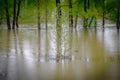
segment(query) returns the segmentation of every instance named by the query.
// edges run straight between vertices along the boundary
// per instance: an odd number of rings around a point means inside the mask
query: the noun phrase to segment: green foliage
[[[91,18],[93,16],[97,19],[98,19],[102,18],[102,14],[104,10],[105,11],[107,19],[109,19],[115,21],[116,21],[117,15],[116,16],[117,12],[117,8],[119,7],[120,1],[120,0],[89,0],[90,1],[90,6],[88,10],[87,11],[86,13],[84,10],[84,2],[85,0],[72,0],[72,11],[71,9],[73,17],[75,17],[77,13],[78,15],[78,17],[81,18]],[[20,15],[20,23],[37,23],[37,19],[38,13],[37,7],[38,5],[37,0],[22,0]],[[47,10],[47,18],[49,22],[54,22],[56,17],[56,1],[54,0],[40,0],[40,12],[41,22],[45,22],[46,12],[46,8]],[[69,0],[61,0],[61,2],[62,16],[61,15],[62,22],[68,22],[69,16],[68,17],[69,13]],[[6,18],[5,15],[5,8],[6,4],[5,6],[4,0],[0,0],[0,21],[4,20]],[[9,6],[10,15],[10,19],[13,15],[13,0],[8,0],[9,1],[8,8]],[[86,0],[87,2],[88,0]]]

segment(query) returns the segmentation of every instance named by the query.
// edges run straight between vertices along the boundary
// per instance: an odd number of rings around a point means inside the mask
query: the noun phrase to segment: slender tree
[[[61,28],[60,23],[61,25],[61,23],[60,19],[62,14],[61,11],[61,4],[60,0],[56,0],[57,13],[56,15],[57,23],[56,21],[57,27],[57,28]]]
[[[84,11],[87,12],[87,0],[84,0]]]
[[[69,0],[69,27],[73,27],[73,20],[72,7],[72,0]]]
[[[118,30],[120,27],[120,10],[119,3],[120,1],[118,0],[117,0],[118,4],[117,2],[117,17],[116,24]]]
[[[77,6],[75,19],[75,23],[74,27],[76,28],[77,27],[78,17],[78,11],[80,3],[80,0],[77,0]]]
[[[87,28],[88,24],[88,18],[84,17],[83,20],[83,27],[86,28]],[[87,0],[84,0],[84,11],[86,15],[87,12]]]
[[[41,29],[40,18],[40,0],[37,0],[38,6],[37,4],[38,10],[38,29]]]
[[[20,12],[21,0],[18,0],[18,6],[16,18],[16,27],[18,28],[19,27],[18,22],[18,20]]]
[[[102,6],[103,4],[102,8],[103,6],[103,12],[102,17],[103,19],[102,24],[104,29],[105,23],[105,0],[102,0]]]
[[[48,5],[47,7],[48,3],[47,5],[48,0],[44,0],[46,1],[45,5],[46,3],[45,10],[45,23],[46,29],[47,31],[47,27],[48,25],[47,24],[48,20],[47,22],[48,12]]]
[[[7,22],[7,28],[10,29],[11,29],[10,18],[8,6],[8,0],[5,0],[5,9]]]
[[[14,7],[13,12],[13,22],[12,29],[15,29],[16,17],[16,0],[14,0],[14,5],[13,9]]]

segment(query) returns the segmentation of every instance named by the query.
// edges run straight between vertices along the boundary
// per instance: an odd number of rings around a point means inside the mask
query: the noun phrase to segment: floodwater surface
[[[93,30],[93,29],[86,30],[82,29],[78,30],[75,30],[72,32],[68,30],[63,29],[58,31],[54,30],[47,30],[49,31],[44,30],[38,31],[40,30],[34,29],[27,29],[11,30],[1,29],[0,32],[0,80],[120,80],[120,35],[118,31],[117,33],[117,30],[113,28],[107,28],[103,31],[102,29]]]

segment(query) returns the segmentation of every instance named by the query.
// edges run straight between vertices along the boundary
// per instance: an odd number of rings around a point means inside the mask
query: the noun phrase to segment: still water
[[[0,32],[0,80],[120,80],[120,35],[118,31],[117,33],[117,30],[113,28],[107,28],[103,31],[102,29],[93,30],[93,29],[86,30],[82,29],[78,30],[75,30],[72,32],[68,30],[63,29],[58,31],[54,30],[47,30],[49,31],[43,30],[39,31],[36,29],[26,29],[12,30],[10,31],[5,29],[1,29]]]

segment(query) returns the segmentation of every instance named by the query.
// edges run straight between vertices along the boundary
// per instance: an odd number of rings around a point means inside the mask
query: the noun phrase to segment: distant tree
[[[8,0],[5,0],[5,10],[6,14],[7,26],[8,29],[11,29],[10,18],[8,6]]]
[[[60,0],[56,0],[57,13],[56,16],[57,20],[56,25],[57,23],[57,28],[60,27],[58,28],[62,27],[59,25],[61,24],[60,19],[62,14],[61,11],[61,4]]]
[[[69,0],[69,27],[73,27],[73,19],[72,6],[72,0]]]
[[[17,11],[16,20],[16,27],[19,28],[18,21],[19,16],[20,12],[21,2],[21,0],[18,0],[17,5],[18,3],[17,7],[18,7]]]
[[[38,29],[41,29],[40,18],[40,0],[37,0],[38,6],[37,4],[38,12]]]
[[[13,22],[12,29],[15,29],[16,17],[16,0],[14,0],[14,4],[12,5],[14,5],[13,10]]]
[[[46,31],[47,29],[47,25],[48,19],[47,21],[48,17],[47,19],[48,15],[48,0],[45,0],[45,21]]]
[[[120,0],[117,0],[117,16],[116,25],[118,30],[120,27],[120,5],[119,7],[120,3]]]
[[[75,26],[74,26],[76,29],[78,20],[78,15],[80,4],[80,0],[77,0],[77,6],[76,11],[75,22]]]

